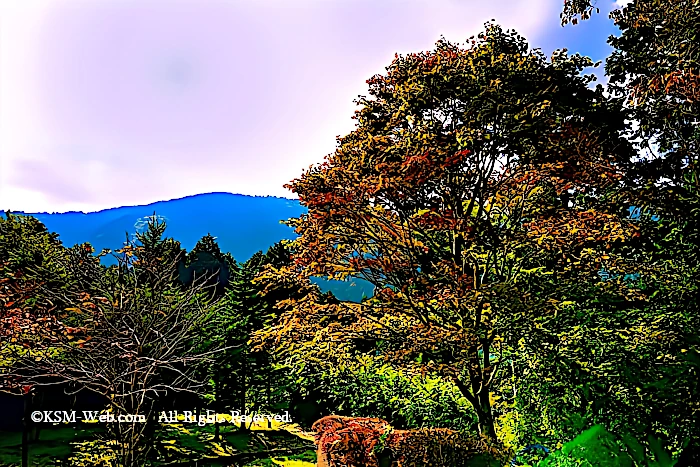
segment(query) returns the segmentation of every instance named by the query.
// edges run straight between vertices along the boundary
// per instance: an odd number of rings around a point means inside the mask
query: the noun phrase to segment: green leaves
[[[600,198],[618,187],[625,161],[633,156],[632,146],[619,136],[625,117],[620,105],[606,101],[601,89],[591,90],[581,73],[592,60],[560,51],[549,61],[538,51],[531,51],[522,37],[488,22],[484,31],[465,48],[440,39],[432,52],[395,57],[384,76],[377,75],[368,80],[370,98],[358,99],[357,129],[340,139],[335,153],[288,185],[310,212],[290,222],[300,236],[294,243],[294,266],[284,273],[341,279],[351,276],[364,278],[377,287],[373,298],[360,304],[319,303],[317,295],[284,303],[291,307],[273,337],[290,341],[288,346],[327,360],[331,350],[349,360],[358,342],[383,338],[388,344],[382,355],[398,368],[415,365],[420,354],[420,367],[454,381],[476,410],[484,433],[494,434],[491,400],[486,395],[501,384],[502,373],[491,357],[515,347],[518,338],[534,329],[544,329],[540,318],[566,309],[558,304],[576,288],[593,289],[592,277],[603,255],[622,269],[625,259],[607,250],[635,234]],[[290,342],[291,336],[308,342]]]
[[[652,436],[649,437],[650,453],[630,434],[624,434],[619,438],[610,433],[601,425],[596,425],[583,432],[571,441],[564,444],[560,450],[538,463],[538,467],[578,465],[602,467],[606,466],[617,467],[672,467],[677,463],[662,445],[661,441]]]

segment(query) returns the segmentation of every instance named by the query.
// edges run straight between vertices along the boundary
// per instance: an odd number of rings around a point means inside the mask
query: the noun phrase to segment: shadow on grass
[[[76,428],[68,426],[51,426],[42,428],[39,440],[29,444],[29,453],[30,465],[46,467],[55,466],[58,460],[66,461],[73,451],[73,443],[92,439],[98,429],[92,427],[84,428],[80,427]],[[8,467],[21,465],[22,437],[22,432],[0,432],[0,466]]]
[[[155,443],[159,454],[153,465],[192,465],[225,466],[233,465],[303,467],[315,467],[315,452],[308,437],[300,437],[294,425],[267,427],[253,426],[251,431],[241,431],[234,425],[220,425],[220,438],[216,440],[214,434],[216,428],[212,425],[198,426],[190,424],[163,424],[157,434]],[[31,443],[29,453],[30,465],[45,467],[69,464],[67,459],[89,453],[83,450],[85,446],[94,445],[96,432],[104,430],[98,426],[48,426],[42,428],[39,440]],[[21,432],[0,432],[0,467],[19,467],[21,463]]]

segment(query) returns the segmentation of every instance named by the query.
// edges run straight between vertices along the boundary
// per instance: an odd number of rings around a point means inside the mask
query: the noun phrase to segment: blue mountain
[[[155,214],[167,224],[166,235],[179,241],[184,249],[190,251],[200,238],[208,234],[215,236],[222,252],[229,252],[239,262],[245,261],[258,251],[265,251],[277,241],[295,238],[294,230],[281,222],[298,216],[306,211],[296,200],[274,197],[261,197],[224,193],[207,193],[145,205],[118,207],[95,212],[37,213],[13,212],[35,217],[43,223],[49,231],[56,232],[65,246],[69,247],[80,243],[89,242],[98,252],[105,248],[114,250],[123,246],[127,237],[132,238],[135,233],[144,227],[148,216]],[[320,280],[315,280],[324,291],[330,290],[341,300],[360,301],[363,296],[372,296],[373,290],[372,285],[359,279],[347,282]],[[107,265],[116,263],[113,257],[107,256],[101,260]]]

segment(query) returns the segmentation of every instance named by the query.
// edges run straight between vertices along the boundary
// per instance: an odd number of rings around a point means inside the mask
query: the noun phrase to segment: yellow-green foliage
[[[273,464],[278,465],[284,467],[313,467],[317,466],[315,462],[311,462],[299,460],[289,460],[285,458],[281,458],[281,460],[277,459],[273,459],[271,460]]]

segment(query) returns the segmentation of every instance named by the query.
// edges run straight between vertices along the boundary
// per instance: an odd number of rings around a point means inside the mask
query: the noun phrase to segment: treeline
[[[176,240],[165,236],[166,227],[154,214],[146,228],[115,253],[104,251],[96,255],[88,243],[65,248],[55,233],[48,232],[36,218],[9,214],[0,219],[1,348],[0,372],[3,390],[41,401],[44,392],[88,390],[100,396],[104,404],[116,414],[144,414],[153,420],[160,410],[204,408],[230,414],[231,410],[280,413],[289,410],[295,416],[294,398],[287,373],[275,368],[267,352],[253,352],[249,341],[253,333],[271,323],[280,312],[274,305],[282,298],[296,297],[304,289],[292,285],[261,294],[267,284],[253,281],[267,266],[281,267],[290,263],[290,253],[281,242],[241,263],[220,250],[213,236],[205,236],[187,253]],[[154,438],[157,425],[108,424],[107,440],[118,439],[121,449],[116,458],[123,465],[139,465],[159,454]],[[104,254],[114,254],[119,264],[107,267],[99,263]],[[36,404],[33,409],[47,409]]]
[[[381,381],[397,372],[420,381],[413,402],[431,376],[458,393],[478,433],[516,448],[536,442],[555,447],[598,424],[619,436],[613,441],[590,435],[589,455],[597,449],[599,465],[644,465],[644,456],[662,463],[659,444],[665,445],[683,466],[700,464],[700,313],[698,309],[698,268],[700,99],[697,27],[700,22],[700,3],[635,0],[612,15],[622,34],[609,40],[615,50],[606,62],[607,87],[592,87],[591,59],[559,50],[547,58],[516,33],[490,23],[464,46],[440,39],[432,51],[396,56],[385,73],[368,79],[369,93],[357,99],[356,129],[339,139],[335,152],[287,185],[309,212],[290,222],[300,236],[293,242],[295,264],[280,271],[284,277],[363,278],[375,286],[375,296],[358,304],[326,302],[313,294],[289,303],[278,324],[256,337],[303,361],[319,362],[329,374],[347,374],[352,382]],[[594,8],[586,0],[567,2],[563,17],[588,16]],[[356,357],[370,348],[378,354],[374,362]],[[643,207],[641,216],[628,216],[631,207]]]

